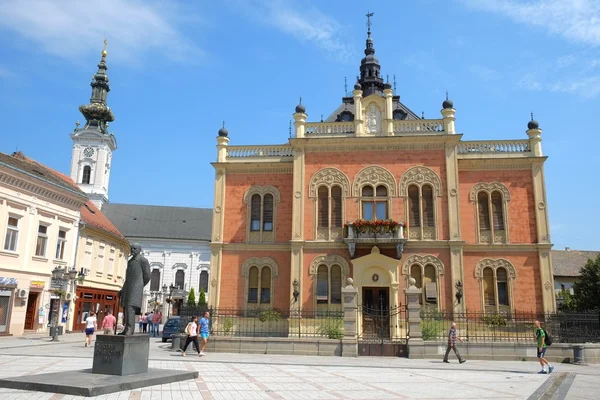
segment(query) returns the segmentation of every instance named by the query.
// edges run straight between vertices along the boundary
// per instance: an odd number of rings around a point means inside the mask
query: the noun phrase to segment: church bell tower
[[[71,136],[73,143],[71,171],[70,175],[72,179],[97,207],[101,209],[103,204],[108,202],[108,193],[112,154],[117,148],[116,137],[108,131],[109,123],[114,121],[114,116],[111,109],[107,104],[107,95],[110,90],[106,61],[107,52],[106,47],[107,41],[105,40],[101,60],[98,66],[98,70],[92,79],[91,85],[92,89],[92,96],[88,105],[80,105],[79,110],[86,119],[85,125],[81,129],[78,121]]]

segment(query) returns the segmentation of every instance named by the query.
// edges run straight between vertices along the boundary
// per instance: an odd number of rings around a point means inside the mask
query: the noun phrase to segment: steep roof
[[[212,209],[204,208],[177,207],[108,203],[103,206],[102,211],[126,238],[144,238],[193,240],[210,241],[212,229]]]
[[[82,191],[77,186],[70,178],[27,157],[21,152],[16,152],[11,155],[0,152],[0,165],[4,164],[6,166],[44,182],[68,191],[76,195],[82,196],[87,198],[87,195]]]
[[[81,220],[85,223],[91,226],[109,233],[119,238],[119,239],[126,240],[122,234],[110,221],[90,200],[81,208]]]
[[[554,274],[555,276],[570,277],[575,277],[580,275],[580,269],[586,264],[589,259],[593,260],[600,255],[600,251],[561,250],[552,250],[552,261]]]

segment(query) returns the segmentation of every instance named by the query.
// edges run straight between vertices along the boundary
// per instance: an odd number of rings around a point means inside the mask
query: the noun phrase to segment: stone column
[[[342,356],[349,357],[356,357],[358,354],[357,329],[358,290],[353,285],[353,279],[348,277],[346,287],[342,287],[342,294],[344,314],[344,336],[342,340]]]
[[[305,163],[304,140],[291,139],[294,154],[293,167],[293,187],[292,210],[292,230],[289,289],[290,299],[294,289],[293,283],[297,279],[299,283],[298,289],[300,294],[296,303],[290,302],[292,312],[300,311],[302,307],[303,279],[303,251],[302,246],[304,239],[304,220],[305,178]],[[297,123],[297,133],[301,131],[298,120]],[[294,117],[299,115],[295,113]]]
[[[230,139],[226,136],[218,136],[217,139],[217,160],[219,163],[226,162],[227,152],[227,147]]]
[[[300,138],[305,138],[305,128],[307,116],[307,114],[303,113],[296,113],[293,115],[295,122],[294,121],[295,131],[295,138],[301,139]]]
[[[354,114],[355,132],[355,136],[362,136],[363,123],[362,116],[362,106],[361,101],[363,92],[360,90],[353,90],[354,108]]]
[[[217,167],[215,175],[215,186],[212,228],[211,255],[210,261],[211,271],[211,287],[209,291],[209,295],[208,304],[213,307],[219,307],[219,301],[220,276],[222,257],[222,249],[224,226],[225,195],[226,191],[226,177],[225,168]]]
[[[414,359],[420,359],[424,358],[424,343],[422,338],[421,325],[421,319],[420,315],[421,307],[419,300],[421,297],[421,290],[415,286],[416,281],[411,276],[408,281],[410,286],[405,291],[407,298],[408,326],[408,333],[409,337],[408,342],[408,357]]]
[[[535,128],[527,130],[527,134],[529,138],[530,148],[534,156],[539,157],[543,156],[541,143],[542,141],[541,136],[542,130],[538,128]],[[536,125],[531,125],[534,126]]]

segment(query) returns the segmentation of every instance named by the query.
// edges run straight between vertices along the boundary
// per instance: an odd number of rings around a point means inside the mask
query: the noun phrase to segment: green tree
[[[574,292],[574,300],[576,308],[580,311],[596,310],[600,310],[600,296],[597,295],[600,293],[600,256],[599,254],[595,260],[589,259],[585,265],[581,268],[579,277],[575,281],[573,286]]]
[[[196,304],[194,288],[191,288],[191,289],[188,296],[187,305],[190,306],[195,306]]]
[[[557,307],[561,311],[566,311],[575,310],[576,308],[575,300],[573,295],[569,291],[565,289],[561,289],[560,292],[560,296],[562,300],[562,303]]]
[[[202,289],[201,287],[200,291],[198,305],[198,307],[203,308],[207,306],[206,297],[203,287]]]

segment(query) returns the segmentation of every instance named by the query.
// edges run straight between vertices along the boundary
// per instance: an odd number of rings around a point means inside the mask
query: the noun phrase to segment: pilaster
[[[550,312],[556,309],[553,279],[553,273],[550,252],[551,242],[550,237],[545,185],[544,168],[542,162],[532,164],[533,190],[535,207],[536,225],[538,243],[547,245],[548,249],[541,249],[539,252],[540,280],[542,283],[542,296],[544,311]]]
[[[294,149],[293,174],[293,194],[292,215],[292,249],[291,256],[290,289],[289,294],[294,292],[293,282],[297,279],[300,284],[298,289],[300,293],[296,305],[296,309],[300,309],[302,304],[303,282],[303,272],[302,274],[303,258],[302,243],[304,239],[304,221],[303,217],[304,213],[305,185],[305,151],[301,142]]]
[[[541,144],[542,140],[541,138],[542,130],[537,128],[527,130],[527,135],[529,136],[530,148],[534,156],[539,157],[543,157],[542,148]]]
[[[443,117],[444,132],[445,131],[448,135],[456,134],[455,127],[455,116],[456,110],[453,108],[445,108],[440,111]]]
[[[214,307],[218,307],[220,298],[220,282],[222,255],[222,249],[224,225],[225,196],[226,190],[226,173],[224,168],[217,167],[215,174],[215,189],[213,213],[211,252],[211,259],[210,263],[211,267],[211,290],[209,290],[209,304]],[[216,283],[213,287],[213,285],[216,279]]]
[[[384,94],[386,107],[385,108],[384,129],[386,136],[393,136],[393,104],[392,99],[393,93],[392,89],[384,89]]]
[[[363,132],[362,108],[362,94],[363,94],[362,90],[353,90],[354,108],[354,114],[355,132],[355,136],[362,136]]]

